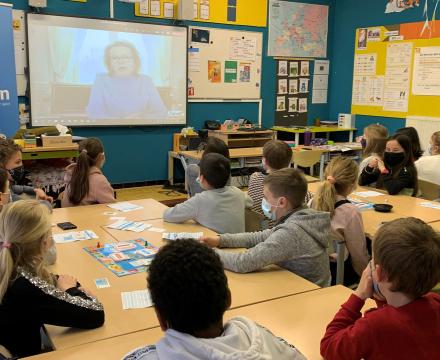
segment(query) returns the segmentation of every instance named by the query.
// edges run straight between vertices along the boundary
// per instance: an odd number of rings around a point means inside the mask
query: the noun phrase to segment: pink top
[[[361,275],[369,260],[369,255],[367,249],[363,223],[361,214],[356,206],[350,203],[346,203],[336,208],[331,219],[331,225],[333,232],[333,240],[337,240],[339,239],[346,242],[346,247],[351,257],[352,264],[355,271],[360,275]],[[336,197],[336,201],[345,200],[345,197],[337,195]]]
[[[73,170],[77,164],[71,164],[66,168],[66,172],[64,178],[66,184],[66,188],[61,202],[62,207],[68,207],[85,205],[89,205],[101,203],[111,203],[116,202],[114,195],[114,191],[107,179],[99,168],[94,166],[90,168],[89,177],[89,191],[87,195],[81,200],[80,204],[76,205],[70,202],[69,198],[70,190],[70,182]]]

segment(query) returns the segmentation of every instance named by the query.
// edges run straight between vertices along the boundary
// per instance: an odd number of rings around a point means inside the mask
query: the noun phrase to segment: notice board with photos
[[[189,28],[188,69],[188,99],[260,99],[261,85],[262,41],[262,32],[254,32],[207,28],[194,26]]]
[[[435,117],[440,117],[440,62],[440,20],[420,22],[362,28],[356,30],[356,35],[351,112],[355,114],[403,118],[409,115]]]
[[[306,60],[294,59],[290,60],[282,59],[277,60],[276,93],[275,126],[287,126],[291,125],[298,126],[307,126],[307,114],[310,77],[310,61]]]

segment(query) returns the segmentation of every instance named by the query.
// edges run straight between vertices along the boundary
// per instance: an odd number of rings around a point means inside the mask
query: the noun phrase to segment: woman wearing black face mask
[[[405,135],[397,133],[390,138],[387,142],[384,157],[384,163],[386,170],[380,171],[377,159],[372,159],[362,172],[359,178],[359,185],[368,185],[376,182],[376,187],[380,189],[385,189],[390,195],[401,194],[416,196],[418,189],[417,171],[414,164],[410,139]]]

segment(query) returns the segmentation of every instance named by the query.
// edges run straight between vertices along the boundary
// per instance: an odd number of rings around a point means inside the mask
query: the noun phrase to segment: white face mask
[[[277,220],[277,218],[275,212],[272,211],[272,207],[280,207],[277,201],[277,205],[273,205],[271,204],[263,197],[261,205],[262,210],[264,214],[268,219],[273,221]]]

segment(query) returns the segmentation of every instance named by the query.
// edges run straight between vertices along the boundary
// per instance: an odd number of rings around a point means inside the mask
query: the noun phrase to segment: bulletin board
[[[262,33],[254,32],[231,30],[196,27],[189,27],[188,72],[188,99],[260,99],[261,81],[262,47]]]
[[[409,115],[436,117],[440,117],[440,52],[440,21],[421,22],[363,28],[357,29],[356,34],[351,113],[356,114],[403,118]]]
[[[267,0],[193,0],[194,12],[194,21],[217,23],[239,25],[262,27],[266,27],[267,21]],[[140,11],[143,4],[147,2],[151,9],[151,0],[145,0],[140,3],[135,4],[135,16],[157,17]],[[167,2],[171,2],[175,4],[175,13],[177,13],[180,0],[160,0],[161,14],[159,17],[164,17],[163,10],[163,3]]]

